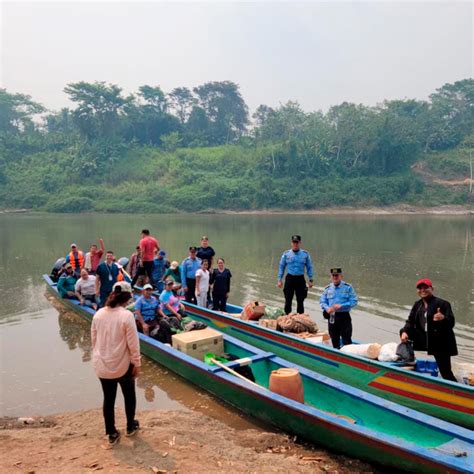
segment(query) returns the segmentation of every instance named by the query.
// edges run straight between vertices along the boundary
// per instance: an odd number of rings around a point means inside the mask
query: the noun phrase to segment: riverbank
[[[366,463],[295,442],[294,438],[278,432],[269,432],[252,429],[238,430],[195,412],[151,410],[138,413],[142,428],[134,439],[123,437],[117,446],[109,447],[103,434],[102,415],[99,409],[57,415],[52,417],[28,419],[0,419],[0,472],[36,473],[57,472],[86,472],[99,471],[108,472],[203,473],[237,472],[241,473],[334,472],[344,473],[355,472],[376,472],[374,468]],[[123,412],[117,409],[117,427],[123,427],[125,423]]]
[[[450,205],[446,206],[427,207],[406,205],[395,205],[397,206],[360,208],[354,207],[332,207],[324,209],[299,210],[279,209],[247,211],[215,211],[216,214],[236,215],[270,215],[274,214],[309,215],[386,215],[474,215],[474,208],[472,207]]]
[[[190,214],[214,215],[212,214],[227,215],[283,215],[287,214],[296,215],[375,215],[373,216],[408,215],[474,215],[474,207],[470,206],[452,205],[429,207],[401,204],[401,205],[382,207],[368,207],[364,208],[352,207],[331,207],[323,209],[270,209],[246,210],[238,211],[219,209],[207,209]],[[0,209],[0,214],[15,214],[24,213],[39,214],[45,212],[26,209]],[[96,214],[95,212],[87,212],[84,214]],[[187,214],[185,213],[177,212],[173,214]],[[122,214],[138,214],[124,212]],[[157,214],[155,211],[149,214]],[[48,212],[47,214],[57,214]],[[105,214],[98,212],[97,214]],[[82,214],[81,212],[76,214]]]

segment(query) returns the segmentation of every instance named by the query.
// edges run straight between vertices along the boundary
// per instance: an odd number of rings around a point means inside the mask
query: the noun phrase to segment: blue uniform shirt
[[[278,280],[282,280],[286,267],[288,274],[296,276],[299,275],[304,275],[305,266],[309,279],[312,280],[313,278],[313,266],[311,258],[308,252],[302,249],[296,252],[291,249],[283,253],[279,265]]]
[[[146,298],[142,295],[137,301],[134,308],[135,311],[140,311],[144,321],[147,322],[152,321],[156,318],[156,313],[159,303],[157,299],[153,296]]]
[[[187,287],[186,280],[187,278],[191,279],[195,279],[196,271],[200,268],[202,263],[200,258],[192,259],[188,257],[184,259],[181,265],[181,282],[183,287]]]
[[[325,288],[320,299],[320,305],[323,310],[326,311],[335,304],[340,304],[341,308],[336,312],[348,312],[357,305],[358,299],[353,287],[349,284],[343,281],[341,281],[339,285],[336,286],[332,283]]]

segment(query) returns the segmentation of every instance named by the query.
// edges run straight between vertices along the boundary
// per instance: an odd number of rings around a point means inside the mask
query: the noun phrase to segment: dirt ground
[[[117,410],[117,428],[122,427],[122,438],[117,446],[109,447],[103,433],[102,410],[89,410],[43,418],[25,419],[0,419],[0,473],[67,473],[100,471],[118,473],[124,472],[173,473],[282,473],[294,472],[305,473],[331,472],[335,473],[376,472],[373,467],[363,462],[298,443],[293,438],[281,433],[253,430],[237,430],[195,412],[151,410],[137,413],[142,428],[134,438],[123,437],[125,420],[122,411]]]

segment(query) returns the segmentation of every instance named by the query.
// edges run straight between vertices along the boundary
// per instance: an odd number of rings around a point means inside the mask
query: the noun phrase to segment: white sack
[[[370,344],[352,344],[341,347],[341,351],[362,357],[373,359],[377,359],[380,351],[381,345],[376,343]]]
[[[386,362],[390,362],[397,361],[399,357],[397,356],[396,351],[399,343],[393,342],[389,343],[387,343],[383,345],[382,346],[380,352],[378,356],[378,360],[381,361]]]

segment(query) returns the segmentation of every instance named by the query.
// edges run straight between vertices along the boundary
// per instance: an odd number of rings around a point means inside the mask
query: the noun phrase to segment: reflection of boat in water
[[[142,353],[178,374],[248,414],[316,443],[368,461],[414,472],[472,472],[474,456],[474,436],[471,431],[405,408],[299,367],[305,393],[305,404],[297,402],[269,391],[269,376],[275,369],[295,367],[271,353],[265,352],[229,336],[224,335],[224,351],[236,355],[240,360],[228,362],[221,366],[210,366],[142,334],[140,340]],[[251,366],[257,385],[228,373],[228,369],[238,368],[244,361]],[[77,301],[61,300],[64,305],[76,312],[88,321],[92,321],[93,311],[79,305]],[[49,290],[59,298],[54,285],[45,275]]]
[[[315,344],[292,335],[261,326],[257,322],[242,320],[240,318],[185,303],[186,311],[192,318],[205,323],[227,334],[263,350],[270,351],[285,359],[357,388],[408,407],[469,428],[474,428],[474,387],[429,376],[412,371],[406,371],[393,364],[360,357],[334,349],[326,344]],[[240,314],[243,308],[228,304],[227,309],[230,314]]]

